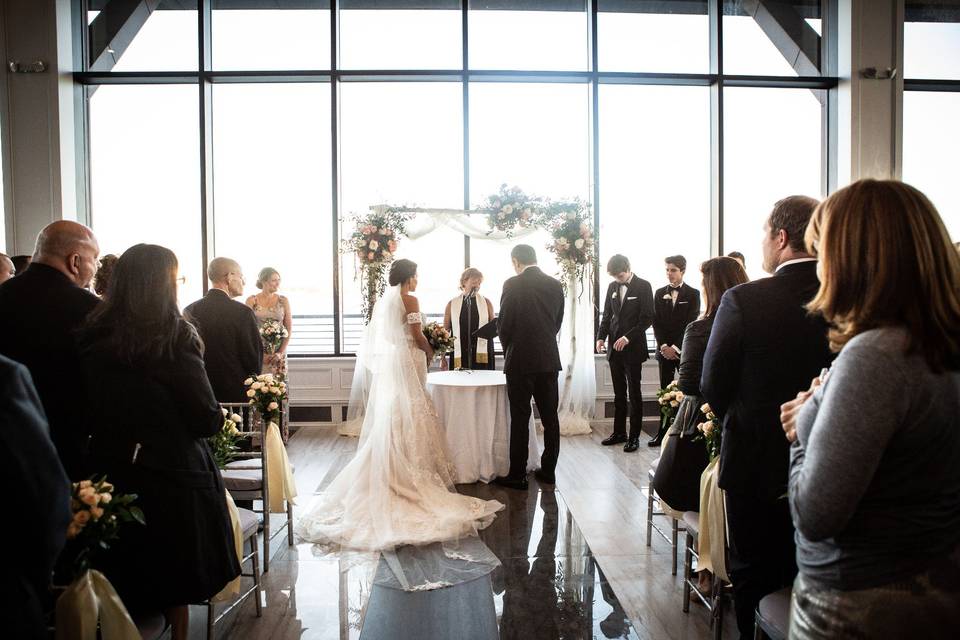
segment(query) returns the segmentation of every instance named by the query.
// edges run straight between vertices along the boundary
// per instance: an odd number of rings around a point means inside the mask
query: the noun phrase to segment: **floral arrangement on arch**
[[[564,202],[549,203],[544,214],[548,227],[553,239],[552,243],[547,245],[547,249],[556,256],[565,277],[564,284],[571,278],[581,283],[587,270],[595,261],[595,243],[589,207],[578,200]]]
[[[541,225],[544,206],[544,201],[539,198],[525,195],[522,190],[515,186],[511,187],[504,183],[500,187],[498,193],[488,196],[484,205],[479,208],[487,213],[487,221],[490,228],[488,235],[496,231],[505,232],[508,238],[512,237],[512,231],[518,226],[524,228]]]
[[[359,265],[359,274],[364,282],[364,295],[362,303],[362,312],[367,323],[371,319],[374,303],[385,291],[387,268],[394,258],[400,236],[404,235],[410,214],[403,213],[403,208],[387,207],[376,207],[365,216],[354,216],[355,228],[351,236],[342,242],[341,252],[354,254]]]

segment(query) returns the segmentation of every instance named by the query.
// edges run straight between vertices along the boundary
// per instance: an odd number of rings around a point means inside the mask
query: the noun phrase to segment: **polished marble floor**
[[[506,507],[475,543],[494,559],[490,566],[448,588],[413,592],[398,589],[390,566],[383,557],[367,555],[331,556],[306,543],[287,548],[285,534],[272,541],[270,571],[264,575],[264,617],[256,618],[252,601],[227,616],[217,627],[217,638],[260,639],[465,639],[712,638],[707,610],[695,604],[686,615],[681,610],[681,579],[670,574],[671,548],[655,535],[650,547],[645,546],[646,475],[656,450],[627,454],[618,447],[606,448],[598,443],[610,430],[599,425],[591,436],[563,438],[556,488],[541,487],[532,479],[526,493],[483,484],[457,486],[462,493],[500,500]],[[307,509],[312,495],[324,486],[351,457],[357,441],[335,435],[331,428],[303,428],[290,439],[289,455],[297,470],[300,509]],[[193,608],[191,637],[204,638],[205,610]],[[737,637],[729,615],[723,636]]]

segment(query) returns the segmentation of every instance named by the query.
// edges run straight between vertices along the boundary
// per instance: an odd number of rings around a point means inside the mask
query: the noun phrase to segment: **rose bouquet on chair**
[[[287,386],[284,380],[270,373],[248,377],[243,383],[248,387],[246,394],[249,399],[248,403],[256,409],[265,422],[279,423],[281,414],[282,403],[287,397]]]
[[[274,354],[278,351],[289,334],[285,326],[278,320],[272,318],[268,318],[262,322],[259,328],[260,335],[262,340],[265,353]]]
[[[437,322],[431,322],[424,325],[422,329],[423,333],[434,352],[435,356],[442,356],[447,353],[453,351],[454,345],[456,338],[447,329]]]
[[[225,408],[221,408],[224,418],[224,422],[220,431],[207,439],[215,461],[219,469],[225,469],[227,464],[232,461],[238,448],[237,443],[243,436],[237,426],[242,423],[242,417],[236,414],[229,414]]]
[[[705,416],[705,421],[696,425],[701,434],[700,436],[704,440],[710,460],[712,461],[718,457],[720,453],[721,441],[721,427],[718,419],[707,402],[701,406],[700,411]]]
[[[58,597],[55,610],[57,638],[85,637],[85,632],[96,631],[98,623],[105,637],[139,637],[136,628],[125,607],[113,587],[104,575],[95,569],[100,557],[120,535],[122,525],[126,523],[146,524],[142,510],[131,504],[138,497],[134,494],[115,494],[113,485],[103,476],[99,480],[89,479],[73,483],[71,495],[72,518],[67,529],[67,544],[58,562],[58,570],[69,571],[71,582]]]
[[[287,385],[284,380],[269,373],[248,377],[243,383],[248,387],[246,394],[249,399],[248,404],[253,407],[260,416],[264,427],[264,438],[261,445],[269,467],[269,494],[268,499],[270,512],[284,512],[284,501],[293,503],[296,493],[296,489],[289,460],[280,434],[279,425],[282,413],[282,402],[288,398]]]
[[[669,427],[672,423],[676,416],[678,408],[685,395],[679,389],[676,381],[673,381],[664,388],[657,390],[657,398],[660,409],[662,427]]]

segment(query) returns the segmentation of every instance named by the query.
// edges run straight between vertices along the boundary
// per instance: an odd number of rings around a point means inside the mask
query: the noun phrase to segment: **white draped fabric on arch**
[[[562,435],[579,435],[591,433],[590,420],[594,415],[596,390],[595,368],[593,352],[594,308],[593,290],[590,277],[578,282],[576,278],[568,277],[566,284],[566,305],[559,341],[562,370],[559,375],[559,413]],[[406,224],[405,237],[415,240],[443,227],[474,239],[499,243],[507,250],[516,241],[535,232],[540,227],[519,225],[509,232],[489,228],[486,216],[464,210],[428,208],[408,208],[402,212],[414,215]],[[338,428],[338,434],[359,437],[362,424],[370,381],[369,374],[363,364],[362,348],[357,355],[346,421]],[[386,205],[371,206],[372,211],[395,209]]]

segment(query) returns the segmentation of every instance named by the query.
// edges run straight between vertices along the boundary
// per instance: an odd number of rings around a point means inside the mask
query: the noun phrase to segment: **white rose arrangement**
[[[245,385],[249,387],[246,394],[249,399],[248,403],[257,409],[264,421],[279,423],[282,404],[288,396],[286,383],[283,377],[269,373],[265,373],[245,379]]]
[[[64,554],[76,554],[70,561],[71,578],[77,578],[90,569],[96,567],[99,554],[109,549],[111,543],[118,538],[122,524],[134,522],[144,526],[145,522],[144,514],[139,508],[130,504],[138,497],[134,494],[115,494],[113,485],[104,476],[97,480],[91,478],[72,484],[71,507],[73,516],[67,530],[67,539],[71,541],[64,550]]]
[[[658,404],[660,406],[661,420],[662,425],[668,426],[672,423],[676,416],[678,408],[685,395],[679,389],[676,381],[672,381],[666,388],[659,389],[657,393]]]
[[[700,412],[704,416],[705,421],[698,424],[697,427],[701,434],[698,438],[702,437],[705,443],[710,461],[714,460],[720,454],[721,440],[721,425],[716,415],[708,403],[704,403],[700,408]]]
[[[237,427],[244,421],[239,414],[228,414],[227,409],[221,408],[223,419],[223,425],[217,433],[207,439],[215,462],[220,469],[224,469],[229,462],[233,460],[238,449],[237,443],[244,435]]]
[[[274,354],[278,351],[289,334],[283,323],[278,320],[271,318],[267,318],[260,324],[259,331],[262,340],[264,352],[270,354]]]

